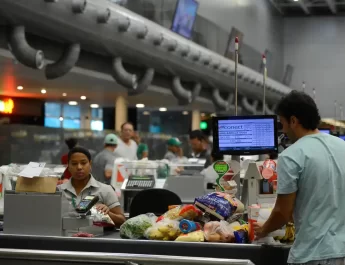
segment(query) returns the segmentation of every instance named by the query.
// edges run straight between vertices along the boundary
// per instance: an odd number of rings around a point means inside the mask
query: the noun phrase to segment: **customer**
[[[97,174],[94,176],[98,179],[97,180],[105,184],[110,184],[111,179],[114,165],[115,157],[114,152],[117,146],[118,140],[117,136],[114,134],[109,134],[105,137],[104,144],[104,149],[94,157],[94,170]]]
[[[134,127],[132,123],[128,122],[125,122],[121,127],[121,135],[119,140],[118,138],[118,146],[115,151],[114,153],[115,153],[116,158],[122,158],[130,160],[137,160],[137,149],[138,147],[136,142],[132,140],[134,133]]]
[[[261,238],[285,225],[291,220],[292,213],[296,228],[296,238],[289,255],[288,262],[294,264],[315,264],[345,265],[345,258],[345,207],[341,205],[345,200],[345,142],[337,137],[320,133],[317,128],[320,122],[320,117],[317,106],[310,96],[301,92],[293,91],[282,99],[277,107],[277,113],[283,126],[283,130],[291,140],[293,144],[281,153],[278,159],[277,169],[278,179],[277,200],[270,217],[264,225],[256,225],[255,230],[256,238]]]
[[[208,140],[207,138],[201,130],[195,130],[191,132],[189,136],[190,142],[191,147],[193,152],[192,155],[193,158],[205,159],[206,161],[204,167],[206,168],[210,165],[212,164],[211,159],[210,153],[208,149]]]
[[[148,158],[149,151],[148,153],[148,148],[147,144],[141,142],[141,138],[138,132],[135,132],[133,138],[133,139],[136,143],[138,145],[137,152],[137,158],[140,160],[144,158]]]
[[[99,196],[100,200],[97,209],[109,215],[118,228],[121,225],[125,222],[125,218],[114,189],[110,185],[106,185],[99,182],[91,175],[91,165],[92,165],[90,152],[86,149],[82,147],[74,147],[68,154],[68,167],[71,173],[72,177],[69,181],[59,186],[59,189],[63,191],[68,201],[69,201],[75,209],[82,199],[89,195],[95,196]]]
[[[77,139],[73,138],[68,138],[70,139],[66,139],[65,142],[68,148],[68,150],[70,150],[75,147],[76,147],[78,143]],[[67,167],[64,173],[63,172],[62,181],[67,180],[71,178],[71,175]],[[61,164],[67,166],[68,162],[68,152],[61,157]]]
[[[164,159],[171,161],[175,161],[179,159],[181,154],[182,149],[181,148],[181,143],[178,138],[170,138],[167,142],[167,152],[164,157]]]

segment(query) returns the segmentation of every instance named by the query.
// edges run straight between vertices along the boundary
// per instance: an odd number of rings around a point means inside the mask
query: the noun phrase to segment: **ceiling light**
[[[42,89],[41,92],[42,94],[46,94],[48,92],[44,89]]]
[[[97,104],[91,104],[90,107],[93,108],[99,108],[99,105]]]
[[[68,104],[74,106],[79,104],[75,101],[69,101]]]
[[[67,93],[63,93],[62,96],[65,97],[67,96]]]
[[[81,98],[80,96],[81,100],[86,100],[86,96],[81,96]]]
[[[23,86],[17,86],[17,90],[23,90]]]
[[[160,110],[159,111],[163,112],[167,111],[167,108],[163,107],[162,107],[158,109]]]
[[[146,106],[143,104],[136,104],[136,108],[144,108]]]
[[[62,121],[65,119],[62,117],[60,117],[59,120]]]
[[[294,2],[298,2],[300,0],[294,0]]]
[[[188,115],[189,114],[188,111],[183,111],[182,114],[184,115]]]
[[[150,115],[150,112],[146,111],[145,112],[144,110],[143,115]]]

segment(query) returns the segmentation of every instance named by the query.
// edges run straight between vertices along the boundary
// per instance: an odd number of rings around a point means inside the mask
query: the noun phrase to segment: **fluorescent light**
[[[69,101],[68,104],[74,106],[72,105],[77,105],[79,104],[75,101]]]
[[[46,94],[48,92],[44,89],[42,89],[41,92],[42,94]]]
[[[17,86],[17,90],[23,90],[23,86]]]
[[[91,104],[90,107],[93,108],[99,108],[99,105],[97,104]]]
[[[294,0],[294,2],[298,2],[300,0]]]
[[[144,108],[146,106],[143,104],[136,104],[136,108]]]
[[[187,111],[183,111],[182,114],[184,115],[188,115],[190,113]]]
[[[163,112],[167,111],[167,108],[163,107],[162,107],[158,109],[160,110],[159,111]]]
[[[59,120],[62,121],[65,119],[62,117],[60,117]]]
[[[86,96],[81,96],[81,98],[80,96],[81,100],[86,100]]]
[[[67,96],[67,93],[63,93],[62,96],[65,97]]]
[[[144,110],[143,115],[150,115],[150,112],[146,111],[145,112]]]

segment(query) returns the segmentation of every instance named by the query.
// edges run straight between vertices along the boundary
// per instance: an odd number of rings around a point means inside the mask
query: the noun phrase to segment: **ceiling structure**
[[[268,0],[282,15],[287,16],[299,16],[303,15],[307,16],[318,15],[345,15],[345,0]]]

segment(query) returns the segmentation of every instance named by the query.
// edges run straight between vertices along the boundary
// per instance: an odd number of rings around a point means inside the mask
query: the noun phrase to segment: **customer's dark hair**
[[[88,149],[87,149],[83,147],[75,147],[71,149],[68,154],[68,163],[70,160],[72,155],[76,153],[80,153],[84,154],[88,159],[90,163],[91,159],[91,155]]]
[[[204,133],[200,130],[194,130],[190,132],[189,136],[190,140],[194,139],[198,139],[200,141],[206,141],[207,143],[207,139]]]
[[[78,140],[74,138],[68,138],[70,139],[66,139],[65,142],[68,147],[69,151],[70,150],[75,147],[77,146],[78,142]]]
[[[303,92],[296,91],[294,90],[287,95],[281,99],[276,108],[276,114],[283,117],[289,121],[292,116],[295,116],[298,120],[302,127],[308,130],[314,130],[318,128],[321,118],[316,104],[314,100],[307,94]]]

